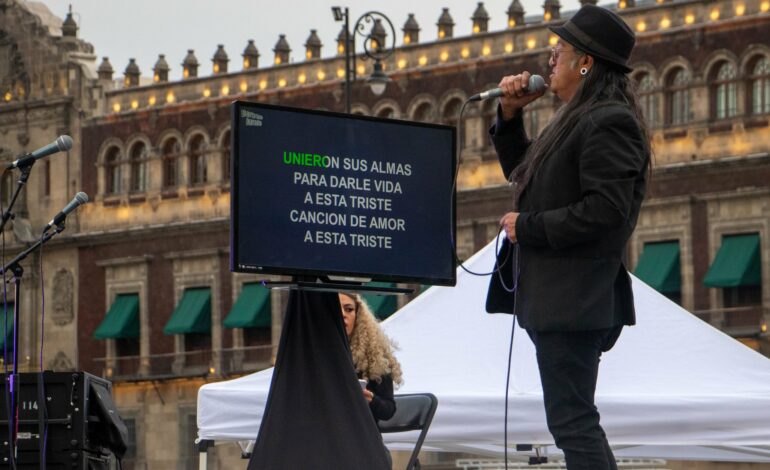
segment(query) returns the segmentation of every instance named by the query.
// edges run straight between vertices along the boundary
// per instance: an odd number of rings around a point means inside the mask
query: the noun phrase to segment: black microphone
[[[538,75],[531,75],[528,82],[527,93],[528,94],[538,93],[542,91],[546,88],[545,82],[542,76]],[[498,88],[494,88],[472,96],[469,99],[469,101],[477,101],[500,97],[504,95],[503,89]]]
[[[89,199],[86,193],[82,192],[78,192],[72,200],[64,207],[62,211],[57,214],[46,226],[43,231],[44,232],[48,230],[54,226],[62,223],[66,219],[67,215],[71,213],[81,205],[87,203]]]
[[[49,155],[63,151],[67,151],[71,149],[73,144],[73,141],[71,137],[67,135],[61,135],[53,142],[19,158],[7,166],[6,169],[23,168],[32,165],[36,161]]]

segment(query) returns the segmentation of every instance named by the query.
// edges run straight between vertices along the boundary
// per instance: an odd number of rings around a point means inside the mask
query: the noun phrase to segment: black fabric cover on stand
[[[291,291],[279,346],[270,390],[258,435],[248,467],[249,470],[314,469],[358,469],[383,470],[390,469],[381,437],[356,377],[342,320],[339,300],[336,293],[301,291]]]

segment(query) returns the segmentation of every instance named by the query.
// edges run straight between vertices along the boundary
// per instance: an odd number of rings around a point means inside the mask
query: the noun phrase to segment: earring
[[[582,67],[580,70],[580,74],[583,76],[587,75],[588,71],[589,71],[586,67]]]

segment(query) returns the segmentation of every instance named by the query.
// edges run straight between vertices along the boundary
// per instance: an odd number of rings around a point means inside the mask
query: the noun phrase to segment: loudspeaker
[[[42,374],[43,388],[39,389],[39,373],[18,373],[14,400],[18,418],[16,438],[16,465],[18,470],[40,469],[41,444],[45,450],[46,468],[52,470],[64,469],[97,470],[109,468],[110,454],[122,457],[126,450],[127,430],[119,416],[111,397],[111,382],[84,372],[55,372],[47,371]],[[5,374],[1,374],[5,391],[0,392],[0,467],[10,468],[9,422],[10,396],[9,381]]]

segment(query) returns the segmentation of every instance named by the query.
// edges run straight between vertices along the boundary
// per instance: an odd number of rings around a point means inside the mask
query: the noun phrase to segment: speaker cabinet
[[[95,470],[108,469],[111,454],[122,456],[125,451],[127,431],[115,408],[111,395],[111,382],[84,372],[55,372],[47,371],[42,374],[42,388],[39,383],[40,373],[18,373],[14,401],[19,416],[16,437],[16,465],[18,470],[40,469],[41,445],[45,450],[46,468],[50,470],[69,469]],[[0,394],[0,468],[10,468],[9,414],[11,397],[9,378],[4,374],[0,374],[3,378],[4,389]]]

